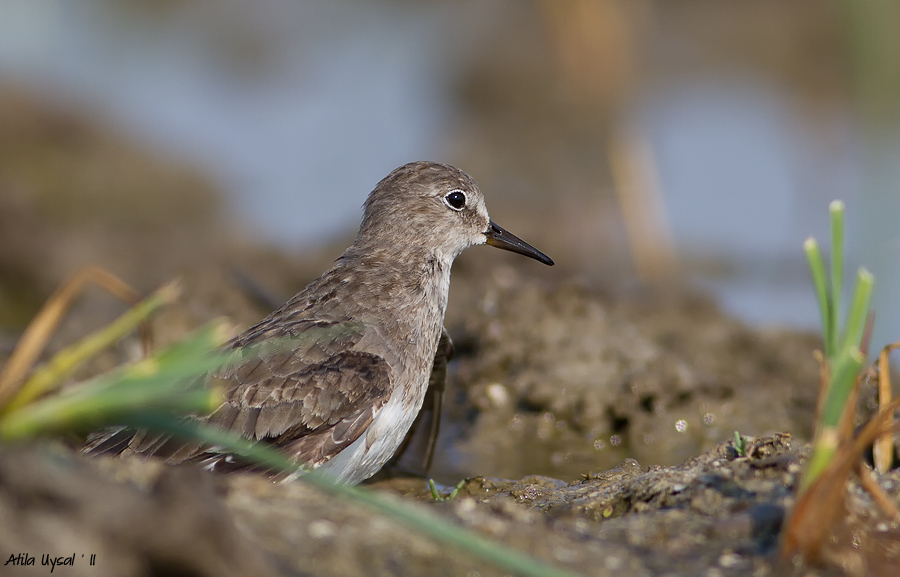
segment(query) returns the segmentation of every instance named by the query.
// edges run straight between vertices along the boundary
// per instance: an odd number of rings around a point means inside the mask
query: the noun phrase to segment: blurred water
[[[296,245],[355,226],[363,199],[375,182],[396,166],[411,160],[440,157],[440,134],[453,106],[446,94],[454,55],[451,33],[456,18],[441,3],[294,1],[284,0],[171,2],[144,5],[97,0],[1,0],[0,5],[0,78],[32,86],[52,97],[85,106],[168,154],[183,156],[211,173],[262,235],[269,240]]]
[[[718,264],[697,275],[698,283],[715,293],[725,309],[755,324],[785,324],[813,329],[819,327],[819,313],[813,294],[801,243],[810,236],[816,237],[827,258],[831,246],[827,206],[832,199],[843,199],[847,205],[845,309],[858,267],[865,266],[877,277],[872,306],[877,316],[872,342],[876,347],[900,339],[900,306],[894,296],[900,289],[900,162],[900,134],[878,140],[876,152],[870,149],[860,119],[848,109],[830,109],[825,116],[812,114],[784,90],[751,76],[719,77],[697,80],[659,92],[641,111],[656,152],[661,184],[674,237],[681,251],[696,261],[706,258]]]
[[[694,79],[691,83],[672,87],[650,98],[641,111],[656,153],[667,213],[676,243],[695,262],[711,261],[697,272],[697,282],[717,295],[725,309],[757,324],[787,324],[814,329],[818,316],[801,247],[805,238],[815,235],[827,250],[827,203],[839,197],[853,205],[859,189],[853,166],[840,160],[853,145],[845,120],[829,116],[829,131],[840,142],[835,146],[824,146],[809,131],[789,96],[763,79],[747,75]]]
[[[189,2],[118,2],[111,0],[0,0],[0,80],[32,87],[48,98],[77,103],[159,150],[193,161],[217,179],[238,209],[265,239],[296,247],[356,226],[360,205],[373,184],[395,166],[414,159],[443,157],[445,129],[454,119],[457,74],[473,49],[468,40],[501,21],[488,3],[465,3],[450,9],[446,3],[387,1],[197,0]],[[667,210],[679,249],[693,260],[713,263],[697,280],[718,295],[726,309],[754,323],[814,327],[818,318],[800,245],[811,234],[827,246],[827,203],[835,197],[848,201],[851,247],[848,270],[864,259],[880,277],[876,294],[885,338],[897,338],[900,310],[889,297],[900,284],[900,237],[895,233],[900,191],[889,192],[900,180],[885,162],[887,199],[863,195],[860,136],[848,110],[812,115],[780,87],[746,73],[730,75],[699,76],[653,91],[633,112],[654,148]]]

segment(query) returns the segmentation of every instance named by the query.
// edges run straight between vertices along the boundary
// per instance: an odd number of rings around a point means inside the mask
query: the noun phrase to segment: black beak
[[[490,220],[488,230],[484,233],[487,238],[486,243],[495,247],[524,255],[539,261],[544,264],[552,266],[554,262],[551,258],[509,232],[499,226]]]

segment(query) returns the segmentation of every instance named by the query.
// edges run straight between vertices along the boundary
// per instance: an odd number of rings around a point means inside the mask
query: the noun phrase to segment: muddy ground
[[[900,564],[900,530],[854,485],[850,486],[846,521],[836,527],[824,566],[812,567],[776,558],[778,538],[804,459],[818,384],[815,336],[788,331],[756,331],[723,314],[710,299],[674,281],[663,287],[642,286],[613,271],[603,280],[587,279],[566,263],[549,272],[526,260],[480,248],[470,251],[455,265],[447,325],[456,345],[433,476],[447,485],[470,477],[454,501],[432,502],[421,479],[393,479],[372,484],[372,488],[401,495],[480,533],[562,567],[587,575],[878,575]],[[3,92],[0,101],[0,353],[7,355],[25,323],[55,287],[80,266],[100,263],[146,292],[177,275],[185,281],[185,298],[155,321],[158,343],[164,343],[219,315],[244,328],[267,313],[240,277],[283,301],[324,270],[351,238],[301,256],[258,245],[220,205],[212,184],[171,159],[156,159],[84,118],[37,103],[28,95]],[[125,460],[87,460],[62,443],[3,448],[0,462],[0,562],[15,552],[37,557],[36,567],[2,566],[2,574],[42,575],[41,554],[77,555],[73,566],[56,568],[66,575],[503,575],[503,571],[360,506],[326,495],[300,482],[279,485],[251,475],[213,476],[193,470]],[[125,306],[91,289],[53,339],[52,350],[113,319]],[[127,343],[97,360],[85,373],[104,370],[127,358],[134,350]],[[900,472],[878,478],[887,493],[900,499]],[[741,455],[732,442],[734,430],[747,437],[748,451]],[[77,556],[97,554],[94,567]],[[502,205],[491,212],[501,223]]]

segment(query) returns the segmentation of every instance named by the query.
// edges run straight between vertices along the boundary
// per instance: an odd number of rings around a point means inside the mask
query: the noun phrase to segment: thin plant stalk
[[[366,489],[342,484],[326,473],[313,470],[304,472],[299,479],[319,489],[352,501],[361,503],[445,544],[453,546],[496,565],[507,571],[527,577],[576,577],[576,573],[541,561],[529,555],[487,538],[473,531],[460,527],[426,508]],[[166,414],[146,413],[135,417],[131,424],[177,434],[220,447],[227,452],[238,454],[264,466],[284,472],[298,471],[298,465],[277,449],[250,441],[234,433],[192,421],[176,418]]]
[[[859,347],[865,330],[874,283],[874,276],[863,268],[858,271],[856,284],[848,313],[847,321],[841,346],[841,350],[848,350],[852,347]]]
[[[836,352],[838,328],[837,324],[839,319],[842,300],[842,289],[844,269],[844,202],[836,200],[830,203],[829,207],[831,231],[832,235],[831,266],[831,313],[830,318],[831,326],[826,330],[831,337],[832,355]]]
[[[218,391],[203,386],[204,375],[223,367],[233,361],[233,353],[218,350],[227,335],[220,323],[212,323],[155,355],[134,364],[125,366],[52,396],[30,402],[7,412],[0,418],[0,439],[7,441],[21,440],[53,432],[95,428],[127,421],[129,415],[144,410],[162,410],[178,414],[208,413],[220,403]]]
[[[0,371],[0,406],[5,405],[13,397],[54,331],[61,321],[65,312],[77,296],[91,282],[131,305],[135,305],[142,300],[140,294],[119,278],[104,269],[94,266],[89,266],[79,270],[54,292],[25,330],[5,364]],[[145,346],[145,353],[149,352],[149,333],[145,326],[140,330]]]
[[[826,358],[832,358],[836,347],[836,342],[833,317],[833,306],[828,290],[827,274],[823,257],[817,243],[814,238],[808,238],[803,245],[809,266],[820,311],[821,321],[823,329],[823,339]]]
[[[55,389],[80,365],[114,343],[146,321],[153,313],[177,298],[179,290],[176,284],[170,284],[163,287],[124,313],[112,323],[59,352],[48,362],[34,372],[14,395],[6,406],[0,409],[0,414],[7,414],[26,405],[41,396]]]

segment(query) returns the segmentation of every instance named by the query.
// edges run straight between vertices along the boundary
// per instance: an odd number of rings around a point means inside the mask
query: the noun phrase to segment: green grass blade
[[[11,413],[0,420],[0,439],[7,442],[24,440],[42,435],[71,430],[85,430],[128,421],[128,412],[153,409],[162,409],[181,414],[205,413],[216,407],[220,396],[213,390],[198,390],[188,391],[176,396],[165,397],[164,401],[137,394],[117,394],[125,391],[117,390],[104,392],[98,395],[74,399],[56,397],[35,403]]]
[[[835,355],[837,344],[837,337],[835,329],[834,308],[828,293],[827,277],[824,260],[815,238],[810,237],[804,243],[803,247],[807,258],[815,291],[819,306],[823,330],[823,338],[826,357],[830,359]]]
[[[147,359],[118,368],[52,396],[9,411],[0,418],[0,439],[19,440],[69,429],[84,430],[116,424],[125,424],[125,419],[141,410],[163,411],[178,414],[206,413],[216,408],[220,401],[217,390],[206,388],[207,376],[234,362],[238,356],[244,360],[260,354],[273,353],[290,346],[292,339],[275,339],[260,346],[244,347],[239,351],[220,348],[227,336],[222,322],[213,322]]]
[[[87,382],[57,394],[8,412],[0,420],[0,438],[7,440],[19,440],[68,429],[86,429],[121,423],[122,416],[144,409],[163,410],[179,414],[208,412],[218,405],[218,392],[204,386],[205,376],[210,372],[221,368],[232,361],[232,353],[218,349],[224,338],[220,324],[213,323],[197,331],[154,356],[134,364],[116,369]]]
[[[3,409],[3,413],[22,407],[42,395],[54,389],[79,366],[135,329],[158,309],[174,300],[179,292],[176,286],[171,284],[160,289],[127,311],[112,323],[59,352],[47,363],[35,371],[18,392]]]
[[[831,317],[832,325],[829,329],[836,335],[840,333],[839,323],[842,298],[842,285],[844,270],[844,202],[836,200],[829,204],[830,221],[832,237],[831,258],[831,294],[832,312]]]
[[[841,345],[841,350],[847,350],[853,347],[859,348],[867,320],[872,293],[874,286],[874,276],[863,268],[859,268],[844,333]]]
[[[435,539],[443,544],[449,544],[511,572],[528,577],[575,577],[575,573],[543,562],[529,555],[488,539],[482,535],[456,525],[424,507],[404,502],[396,498],[361,488],[339,484],[331,475],[313,470],[303,474],[299,481],[309,483],[319,489],[368,506],[397,520]],[[241,455],[264,466],[283,471],[295,471],[299,468],[282,452],[271,447],[252,442],[231,432],[164,414],[146,414],[136,416],[131,425],[162,430],[222,447],[225,451]]]
[[[852,347],[842,352],[832,367],[831,378],[826,394],[826,399],[820,419],[820,426],[837,428],[845,405],[858,376],[866,360],[857,347]]]
[[[848,350],[844,350],[834,363],[823,409],[818,422],[812,453],[801,483],[801,491],[811,485],[830,463],[839,446],[840,435],[838,427],[849,396],[864,365],[865,359],[857,347],[852,347]]]
[[[839,446],[839,436],[838,431],[834,428],[827,427],[820,430],[817,436],[816,441],[813,447],[811,456],[808,462],[801,481],[800,488],[801,492],[805,490],[818,478],[831,462]]]

